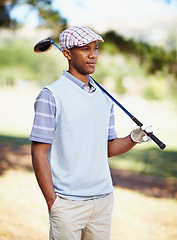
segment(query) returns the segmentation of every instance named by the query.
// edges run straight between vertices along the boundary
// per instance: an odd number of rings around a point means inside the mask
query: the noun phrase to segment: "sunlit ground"
[[[38,187],[33,173],[31,172],[10,170],[3,175],[0,179],[0,237],[1,240],[22,240],[26,239],[31,240],[48,240],[48,231],[49,225],[47,208],[42,195]],[[177,240],[177,201],[168,199],[161,199],[149,197],[143,195],[132,191],[119,188],[116,187],[114,191],[115,196],[113,216],[111,240]]]

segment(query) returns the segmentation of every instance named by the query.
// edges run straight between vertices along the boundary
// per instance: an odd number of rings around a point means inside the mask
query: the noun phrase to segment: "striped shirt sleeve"
[[[35,113],[33,125],[32,130],[30,136],[30,140],[39,142],[51,144],[52,143],[55,127],[56,104],[55,101],[54,97],[50,90],[46,88],[44,88],[39,94],[36,99],[34,105]]]
[[[108,137],[108,141],[112,140],[116,138],[117,138],[117,134],[115,128],[115,119],[114,108],[114,104],[112,104],[112,107],[110,113],[110,120],[109,124]]]

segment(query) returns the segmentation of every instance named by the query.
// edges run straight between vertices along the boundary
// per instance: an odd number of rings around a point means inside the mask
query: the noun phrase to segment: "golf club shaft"
[[[52,39],[50,39],[50,42],[61,51],[61,49],[58,45],[54,43]]]
[[[92,78],[96,85],[109,97],[126,113],[137,125],[141,127],[143,124],[137,119],[128,111],[111,95],[96,81]],[[145,130],[144,132],[162,149],[163,149],[167,146],[162,142],[152,133],[147,133]],[[51,38],[50,42],[61,51],[62,50],[58,47],[59,46],[55,44]]]
[[[97,82],[92,78],[96,85],[108,96],[113,100],[116,104],[117,105],[133,120],[137,125],[141,127],[143,124],[128,111],[111,95]],[[144,132],[161,148],[162,149],[163,149],[167,146],[162,142],[152,133],[147,133],[145,130]]]

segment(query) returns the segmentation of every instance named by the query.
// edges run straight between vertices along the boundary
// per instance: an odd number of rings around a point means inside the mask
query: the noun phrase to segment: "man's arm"
[[[115,138],[114,140],[110,141],[108,141],[108,157],[116,156],[124,153],[128,151],[132,148],[138,143],[140,144],[144,142],[151,142],[151,140],[150,138],[146,133],[154,132],[152,130],[152,126],[146,123],[144,123],[141,127],[139,126],[135,126],[131,132],[127,137],[121,138]]]
[[[48,151],[50,147],[50,144],[34,142],[32,142],[31,150],[32,156],[32,162],[34,171],[40,188],[45,198],[46,202],[48,206],[49,212],[56,198],[56,195],[53,186],[50,167],[48,160]]]
[[[115,156],[120,155],[128,151],[136,145],[137,143],[132,141],[130,137],[130,134],[129,136],[122,138],[115,138],[114,140],[110,141],[108,141],[108,157],[112,157]]]

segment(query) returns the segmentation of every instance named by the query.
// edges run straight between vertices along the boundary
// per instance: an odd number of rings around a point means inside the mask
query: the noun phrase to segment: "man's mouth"
[[[92,67],[95,67],[96,66],[96,62],[88,62],[87,64]]]

